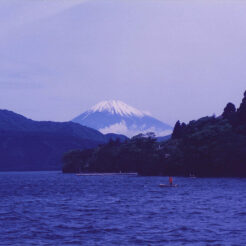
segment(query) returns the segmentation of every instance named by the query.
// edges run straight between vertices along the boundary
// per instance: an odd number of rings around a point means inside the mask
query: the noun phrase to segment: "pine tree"
[[[234,116],[236,112],[236,108],[234,104],[232,103],[228,103],[224,110],[223,115],[222,113],[223,118],[229,119],[229,120]]]
[[[240,123],[246,124],[246,92],[245,90],[244,97],[240,106],[238,110],[237,109],[237,113]]]
[[[172,137],[173,139],[178,138],[180,138],[182,134],[182,128],[180,122],[181,121],[177,121],[174,128],[172,135]]]

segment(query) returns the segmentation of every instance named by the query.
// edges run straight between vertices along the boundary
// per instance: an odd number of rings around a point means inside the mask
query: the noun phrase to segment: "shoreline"
[[[79,176],[137,176],[140,174],[136,173],[77,173],[74,175]]]

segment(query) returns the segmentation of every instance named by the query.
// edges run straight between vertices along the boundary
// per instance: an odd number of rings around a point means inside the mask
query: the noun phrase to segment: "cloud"
[[[119,123],[117,123],[101,129],[98,130],[104,134],[113,133],[122,134],[128,136],[130,135],[128,134],[130,134],[125,122],[126,121],[122,121]]]
[[[114,124],[104,128],[99,129],[100,132],[104,134],[112,133],[121,134],[126,135],[124,136],[132,137],[141,133],[146,134],[144,133],[153,132],[157,135],[155,136],[166,136],[171,134],[172,132],[172,130],[159,131],[154,127],[149,128],[141,131],[136,129],[136,126],[133,126],[129,129],[127,126],[125,121],[121,121],[121,122]]]
[[[17,61],[9,62],[4,59],[0,61],[0,88],[3,89],[33,89],[37,89],[45,86],[45,80],[47,76],[51,74],[51,72],[49,68],[44,68],[43,66],[35,64],[27,64],[24,62],[15,62]]]
[[[17,81],[9,79],[6,80],[0,79],[0,89],[13,90],[19,90],[34,89],[38,89],[43,88],[43,84],[36,82],[27,82],[23,80],[19,80]]]
[[[0,5],[0,35],[3,36],[7,35],[8,36],[11,31],[15,31],[26,24],[41,20],[60,13],[68,9],[85,2],[90,0],[38,0],[34,1],[24,0],[23,1],[17,0],[1,0]]]

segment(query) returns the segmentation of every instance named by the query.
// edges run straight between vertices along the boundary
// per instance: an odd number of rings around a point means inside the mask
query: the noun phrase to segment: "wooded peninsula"
[[[237,109],[233,103],[228,103],[221,116],[207,116],[195,121],[190,121],[188,124],[177,122],[171,137],[169,140],[158,142],[154,133],[140,134],[122,142],[118,139],[110,141],[93,149],[81,150],[73,150],[64,154],[63,159],[63,173],[94,172],[123,172],[136,172],[142,175],[168,175],[185,176],[208,177],[246,177],[246,91],[241,104]]]

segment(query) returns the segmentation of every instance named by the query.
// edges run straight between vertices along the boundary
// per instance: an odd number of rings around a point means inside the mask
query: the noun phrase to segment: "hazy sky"
[[[0,0],[0,108],[14,111],[37,120],[47,120],[66,121],[73,118],[101,100],[119,99],[139,109],[149,111],[154,116],[167,123],[172,124],[179,119],[186,122],[207,115],[220,114],[227,102],[232,101],[238,106],[246,89],[246,1],[207,0],[205,1],[173,0],[22,0]]]

